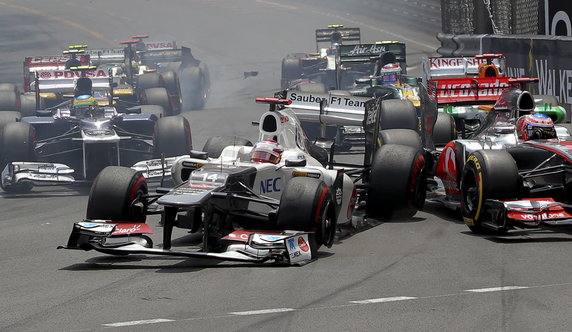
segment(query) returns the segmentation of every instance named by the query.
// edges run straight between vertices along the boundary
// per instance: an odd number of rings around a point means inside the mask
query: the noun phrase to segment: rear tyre
[[[181,90],[183,102],[183,108],[189,110],[196,110],[203,109],[206,103],[208,96],[208,83],[201,67],[187,67],[182,70],[180,77]]]
[[[9,123],[20,121],[21,117],[21,113],[20,112],[10,111],[2,111],[4,112],[0,112],[0,128]]]
[[[382,145],[391,144],[396,144],[408,146],[418,149],[420,152],[423,148],[422,141],[420,135],[416,131],[409,129],[388,129],[386,130],[381,130],[379,133],[379,137]]]
[[[461,211],[463,218],[469,229],[475,233],[483,233],[487,229],[482,225],[485,218],[484,204],[487,199],[507,199],[516,198],[520,190],[520,182],[517,165],[512,156],[507,152],[503,150],[479,150],[470,155],[467,160],[463,169],[460,188],[461,192]],[[505,225],[499,225],[500,227],[498,231],[502,233],[507,231]]]
[[[444,146],[456,138],[456,127],[454,118],[450,114],[446,113],[439,112],[433,129],[433,141],[436,146]]]
[[[143,98],[144,104],[151,105],[158,105],[163,107],[167,116],[173,115],[173,110],[167,90],[164,88],[150,88],[144,90],[143,94]]]
[[[148,194],[147,184],[146,180],[141,173],[130,168],[117,166],[108,166],[101,171],[94,181],[89,194],[86,216],[87,219],[95,219],[110,220],[116,222],[145,222],[146,216],[142,196]]]
[[[172,157],[189,154],[192,148],[191,134],[189,121],[181,116],[172,116],[170,117],[165,117],[158,120],[155,126],[154,141],[154,155],[157,159],[163,155],[166,157]]]
[[[380,129],[410,129],[419,132],[419,122],[416,110],[412,103],[409,100],[393,99],[383,100],[380,115]]]
[[[304,83],[306,84],[302,84],[298,85],[297,90],[301,92],[316,93],[327,93],[327,89],[325,85],[322,83]]]
[[[3,90],[5,91],[0,90],[0,111],[20,111],[20,98],[19,94],[15,91],[11,90]]]
[[[333,244],[336,228],[336,220],[335,209],[331,189],[323,181],[316,179],[304,177],[295,177],[288,182],[282,194],[278,211],[276,225],[279,230],[313,231],[316,235],[317,244],[329,247]]]
[[[20,107],[20,111],[22,114],[22,116],[35,116],[36,114],[36,96],[33,94],[25,94],[20,96],[21,105]],[[43,109],[43,101],[41,97],[40,100],[40,109]]]
[[[309,56],[305,53],[291,53],[286,56],[282,61],[281,71],[282,79],[292,80],[293,79],[297,79],[301,77],[302,73],[302,69],[300,59]]]
[[[180,96],[180,85],[179,78],[176,72],[172,71],[166,71],[161,74],[163,78],[165,86],[165,87],[169,93],[169,94],[173,95]]]
[[[252,143],[248,140],[243,138],[231,136],[216,136],[214,137],[210,137],[206,142],[203,148],[203,151],[208,153],[208,157],[213,158],[218,158],[225,147],[233,145],[236,146],[252,146]]]
[[[419,149],[414,147],[394,144],[387,144],[380,147],[375,154],[368,180],[368,191],[366,203],[366,212],[369,217],[391,219],[395,220],[410,219],[419,210],[423,207],[426,191],[426,179],[425,158]]]
[[[145,91],[143,90],[147,89],[162,87],[166,87],[166,85],[164,79],[161,74],[157,73],[145,73],[141,75],[139,75],[137,83],[137,88],[141,91]]]

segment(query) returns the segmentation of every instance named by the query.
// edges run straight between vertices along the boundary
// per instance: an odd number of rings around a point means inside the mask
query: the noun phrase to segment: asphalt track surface
[[[37,189],[30,195],[10,197],[0,193],[0,331],[150,330],[187,331],[293,331],[304,330],[331,331],[364,330],[399,331],[571,331],[572,268],[570,264],[571,234],[548,232],[516,232],[501,238],[471,235],[456,213],[431,203],[411,221],[382,223],[337,242],[331,249],[322,249],[318,260],[302,267],[278,267],[216,262],[193,259],[137,256],[113,257],[93,252],[55,250],[57,246],[66,242],[73,223],[84,217],[87,189]],[[253,103],[253,97],[270,95],[279,86],[280,60],[286,53],[313,50],[313,30],[330,24],[361,25],[364,41],[402,40],[407,42],[410,72],[419,73],[419,57],[432,54],[438,45],[434,36],[440,28],[439,1],[324,1],[220,0],[116,1],[58,0],[42,1],[13,0],[0,2],[0,82],[21,82],[22,59],[27,55],[56,54],[71,43],[86,43],[93,47],[112,47],[133,33],[147,33],[155,39],[173,39],[192,48],[195,55],[210,65],[213,81],[213,95],[205,110],[184,113],[191,122],[194,147],[200,149],[209,135],[238,135],[254,140],[257,132],[250,125],[266,108]],[[187,234],[179,230],[176,246],[184,246]],[[243,79],[243,71],[259,71],[258,77]],[[149,221],[160,235],[156,218]]]

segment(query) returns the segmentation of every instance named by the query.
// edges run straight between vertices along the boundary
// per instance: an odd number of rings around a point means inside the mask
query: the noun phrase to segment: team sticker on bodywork
[[[300,234],[286,239],[286,246],[291,264],[303,264],[309,262],[312,258],[311,250],[308,237],[308,234]]]

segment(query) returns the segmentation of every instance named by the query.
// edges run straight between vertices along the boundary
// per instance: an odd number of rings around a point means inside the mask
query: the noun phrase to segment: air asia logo
[[[374,44],[372,45],[355,45],[354,49],[348,52],[347,55],[352,56],[360,55],[373,54],[378,54],[383,52],[387,50],[385,47],[381,45]]]
[[[301,235],[298,239],[298,245],[302,251],[307,252],[309,251],[309,247],[307,243]]]
[[[50,79],[52,75],[51,74],[50,72],[41,72],[39,76],[40,76],[41,79]]]

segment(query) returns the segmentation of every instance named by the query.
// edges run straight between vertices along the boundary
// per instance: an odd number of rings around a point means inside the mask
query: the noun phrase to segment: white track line
[[[273,309],[266,309],[251,311],[234,312],[230,312],[229,314],[234,315],[245,315],[243,316],[250,315],[267,314],[274,313],[289,312],[294,311],[297,309],[289,308],[277,308]]]
[[[393,297],[381,298],[369,299],[363,300],[349,301],[350,303],[359,304],[367,304],[378,303],[391,302],[409,300],[419,299],[416,297],[411,297],[402,296],[398,297]]]
[[[157,323],[172,322],[176,320],[168,319],[151,319],[149,320],[142,320],[134,321],[120,322],[116,323],[102,324],[103,326],[112,327],[116,327],[133,326],[138,325],[155,324]]]
[[[465,290],[466,292],[483,293],[489,292],[506,291],[510,290],[527,289],[531,287],[517,286],[503,286],[501,287],[486,288]]]

